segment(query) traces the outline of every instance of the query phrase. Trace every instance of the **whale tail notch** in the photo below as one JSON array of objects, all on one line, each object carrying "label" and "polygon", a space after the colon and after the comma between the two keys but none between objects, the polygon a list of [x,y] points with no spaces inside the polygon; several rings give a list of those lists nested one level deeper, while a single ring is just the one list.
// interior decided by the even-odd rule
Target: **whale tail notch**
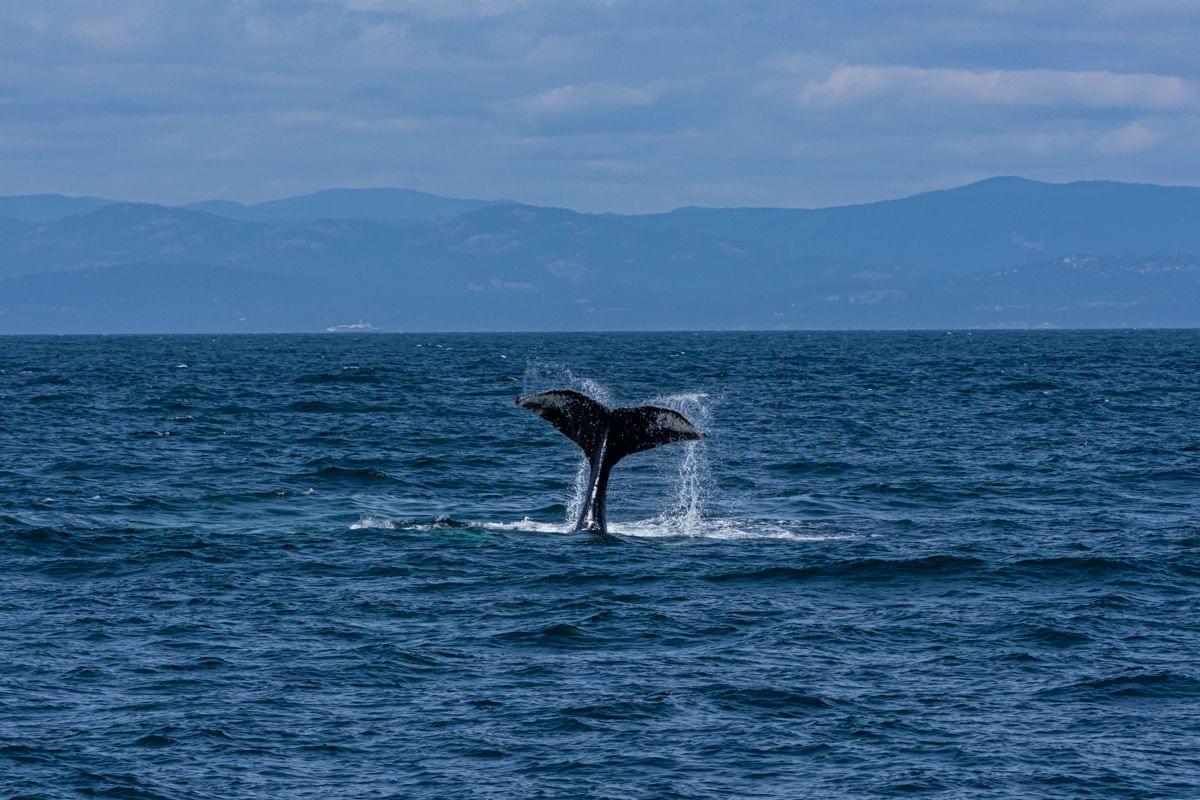
[{"label": "whale tail notch", "polygon": [[706,436],[677,411],[652,405],[611,409],[584,394],[570,390],[553,390],[516,399],[515,403],[545,419],[580,447],[589,461],[591,472],[586,500],[575,529],[606,532],[604,508],[608,476],[612,466],[626,456],[678,441],[702,440]]}]

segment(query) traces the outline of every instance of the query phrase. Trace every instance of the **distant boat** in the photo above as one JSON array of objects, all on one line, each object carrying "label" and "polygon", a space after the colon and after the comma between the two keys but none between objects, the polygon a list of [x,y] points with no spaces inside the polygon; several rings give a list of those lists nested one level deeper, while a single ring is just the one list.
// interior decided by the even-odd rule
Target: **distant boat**
[{"label": "distant boat", "polygon": [[367,332],[375,330],[371,324],[360,320],[356,323],[331,326],[326,328],[324,332],[331,333],[350,333]]}]

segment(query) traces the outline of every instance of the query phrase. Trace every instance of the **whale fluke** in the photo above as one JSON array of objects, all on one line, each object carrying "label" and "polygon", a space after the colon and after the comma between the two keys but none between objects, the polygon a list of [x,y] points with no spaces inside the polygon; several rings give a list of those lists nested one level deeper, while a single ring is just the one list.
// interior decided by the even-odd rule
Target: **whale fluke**
[{"label": "whale fluke", "polygon": [[574,530],[606,533],[605,503],[608,478],[612,467],[626,456],[674,442],[704,439],[706,435],[697,429],[680,413],[670,409],[650,405],[610,409],[582,393],[570,390],[554,390],[515,399],[516,404],[531,411],[549,422],[581,448],[589,460],[590,470],[587,494]]}]

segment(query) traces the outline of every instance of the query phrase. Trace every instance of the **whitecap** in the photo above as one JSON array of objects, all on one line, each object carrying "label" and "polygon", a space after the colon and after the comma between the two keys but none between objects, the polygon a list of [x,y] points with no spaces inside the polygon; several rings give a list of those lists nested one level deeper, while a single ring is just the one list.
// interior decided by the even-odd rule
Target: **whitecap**
[{"label": "whitecap", "polygon": [[557,534],[564,533],[568,530],[560,523],[539,522],[526,517],[520,520],[511,522],[493,522],[471,523],[471,526],[491,530],[514,531]]},{"label": "whitecap", "polygon": [[384,518],[368,516],[362,516],[358,521],[350,525],[350,530],[377,529],[392,530],[397,527],[394,521]]},{"label": "whitecap", "polygon": [[[858,538],[851,533],[825,532],[812,529],[801,522],[789,520],[768,520],[713,518],[688,519],[683,525],[677,517],[661,516],[647,519],[609,523],[609,533],[623,537],[655,539],[780,540],[811,542],[846,540]],[[515,531],[532,533],[559,534],[571,532],[569,525],[537,521],[527,517],[517,521],[472,523],[471,526],[489,530]]]},{"label": "whitecap", "polygon": [[855,538],[849,534],[820,532],[793,521],[716,518],[698,518],[690,515],[683,517],[664,516],[642,520],[610,524],[609,531],[615,535],[643,538],[681,538],[723,540],[782,540],[813,542]]}]

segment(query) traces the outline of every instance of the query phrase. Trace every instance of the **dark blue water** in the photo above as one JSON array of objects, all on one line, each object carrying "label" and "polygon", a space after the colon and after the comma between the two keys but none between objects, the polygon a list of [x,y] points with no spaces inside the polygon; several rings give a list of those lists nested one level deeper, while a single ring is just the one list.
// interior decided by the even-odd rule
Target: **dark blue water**
[{"label": "dark blue water", "polygon": [[[1200,785],[1200,333],[1090,332],[1084,333],[952,333],[0,338],[0,797],[238,798],[513,798],[936,797],[1197,798]],[[610,497],[611,542],[564,532],[581,461],[573,446],[545,423],[510,403],[515,394],[557,385],[580,387],[622,403],[654,401],[679,408],[711,434],[707,442],[636,455],[618,467]]]}]

